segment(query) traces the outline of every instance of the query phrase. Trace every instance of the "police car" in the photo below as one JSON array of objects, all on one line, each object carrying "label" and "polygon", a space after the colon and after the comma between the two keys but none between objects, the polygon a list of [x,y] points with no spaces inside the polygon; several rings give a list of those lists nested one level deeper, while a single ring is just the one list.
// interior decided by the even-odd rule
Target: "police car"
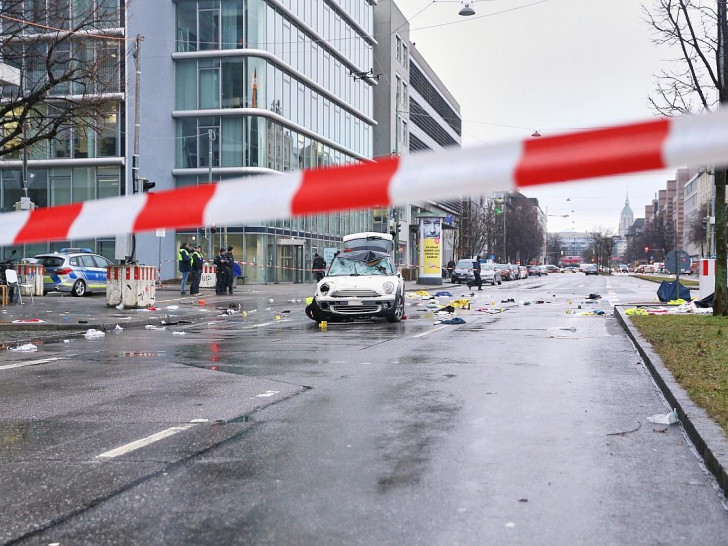
[{"label": "police car", "polygon": [[44,293],[51,291],[70,292],[72,296],[84,296],[87,292],[105,291],[107,284],[107,267],[114,264],[103,256],[92,253],[91,249],[85,248],[63,248],[56,252],[37,255],[34,261],[44,266]]}]

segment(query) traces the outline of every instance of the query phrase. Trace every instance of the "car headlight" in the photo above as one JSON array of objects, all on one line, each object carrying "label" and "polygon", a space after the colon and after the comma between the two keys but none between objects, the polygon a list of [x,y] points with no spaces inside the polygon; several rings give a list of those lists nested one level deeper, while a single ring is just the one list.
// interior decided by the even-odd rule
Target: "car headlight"
[{"label": "car headlight", "polygon": [[383,285],[383,289],[386,295],[387,294],[391,294],[394,292],[395,286],[392,282],[388,281],[386,281]]},{"label": "car headlight", "polygon": [[323,295],[327,295],[330,290],[330,288],[329,284],[325,283],[323,283],[319,288],[319,292]]}]

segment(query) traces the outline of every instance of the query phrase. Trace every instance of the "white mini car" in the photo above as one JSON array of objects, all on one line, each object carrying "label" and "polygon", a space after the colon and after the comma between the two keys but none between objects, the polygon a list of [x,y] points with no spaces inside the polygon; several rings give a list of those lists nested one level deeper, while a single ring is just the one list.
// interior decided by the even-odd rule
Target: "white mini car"
[{"label": "white mini car", "polygon": [[392,258],[388,253],[369,250],[345,250],[335,256],[326,275],[317,285],[313,301],[306,309],[307,316],[316,321],[340,321],[376,317],[386,318],[390,322],[400,322],[405,314],[404,281],[394,266]]}]

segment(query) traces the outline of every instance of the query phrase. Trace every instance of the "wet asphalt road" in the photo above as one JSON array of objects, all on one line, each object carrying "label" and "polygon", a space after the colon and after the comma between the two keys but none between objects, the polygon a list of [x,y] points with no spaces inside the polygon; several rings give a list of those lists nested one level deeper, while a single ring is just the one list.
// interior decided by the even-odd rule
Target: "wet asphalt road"
[{"label": "wet asphalt road", "polygon": [[[728,512],[679,427],[657,426],[646,421],[647,416],[668,411],[634,349],[612,317],[579,315],[596,306],[610,312],[610,302],[651,301],[657,286],[631,278],[554,275],[484,288],[473,307],[506,308],[500,313],[460,312],[466,325],[439,326],[418,299],[408,299],[406,322],[332,325],[322,332],[294,304],[248,301],[243,308],[257,312],[160,330],[125,330],[98,340],[75,339],[43,344],[37,353],[4,355],[0,367],[0,542],[28,544],[554,544],[723,544],[728,530]],[[582,303],[590,291],[605,296],[597,305]]]}]

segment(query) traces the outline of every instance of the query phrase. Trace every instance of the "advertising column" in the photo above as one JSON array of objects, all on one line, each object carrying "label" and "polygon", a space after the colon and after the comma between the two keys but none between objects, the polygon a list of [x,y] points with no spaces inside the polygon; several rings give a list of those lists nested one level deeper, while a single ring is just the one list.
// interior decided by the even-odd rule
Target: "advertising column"
[{"label": "advertising column", "polygon": [[419,216],[419,245],[420,249],[419,280],[419,284],[442,285],[442,224],[444,216],[432,215],[433,216]]}]

